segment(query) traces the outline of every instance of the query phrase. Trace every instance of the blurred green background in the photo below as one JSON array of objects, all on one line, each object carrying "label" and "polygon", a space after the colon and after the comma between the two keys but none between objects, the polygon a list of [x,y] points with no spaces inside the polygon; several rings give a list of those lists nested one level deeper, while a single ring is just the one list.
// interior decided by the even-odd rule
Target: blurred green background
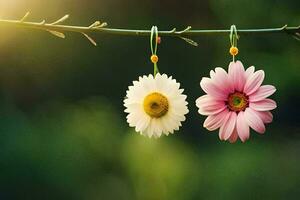
[{"label": "blurred green background", "polygon": [[[300,108],[300,75],[299,42],[288,36],[280,34],[252,35],[242,36],[239,42],[239,58],[247,67],[253,65],[258,69],[264,69],[266,73],[265,84],[273,84],[278,88],[273,98],[278,102],[278,107],[274,112],[274,122],[268,126],[265,135],[258,135],[252,131],[250,140],[244,144],[240,142],[233,144],[219,141],[217,132],[209,133],[202,126],[205,117],[198,115],[194,102],[197,97],[204,94],[198,85],[202,76],[208,76],[210,70],[217,66],[226,68],[231,59],[228,54],[229,42],[228,35],[213,36],[209,35],[192,38],[200,44],[198,48],[193,47],[181,40],[174,38],[163,38],[158,50],[160,58],[159,66],[161,71],[173,76],[178,80],[188,96],[190,112],[180,131],[173,135],[155,140],[146,138],[137,134],[127,125],[123,104],[123,100],[128,86],[141,75],[152,73],[152,66],[149,60],[150,51],[149,38],[96,34],[91,35],[97,40],[99,47],[94,47],[80,34],[68,33],[65,40],[57,38],[46,32],[0,26],[0,200],[23,199],[147,200],[250,199],[298,199],[300,194]],[[71,18],[65,23],[76,25],[88,25],[97,20],[107,21],[110,27],[116,28],[149,29],[155,24],[162,30],[168,30],[174,27],[184,28],[188,25],[201,29],[229,28],[231,24],[236,24],[238,28],[258,28],[279,27],[285,24],[296,26],[300,23],[300,1],[294,0],[279,1],[243,0],[239,1],[221,0],[202,1],[198,0],[172,1],[146,0],[53,0],[49,1],[33,0],[0,0],[0,18],[9,19],[20,19],[28,10],[32,13],[28,20],[37,21],[44,19],[51,22],[66,14],[71,14]]]}]

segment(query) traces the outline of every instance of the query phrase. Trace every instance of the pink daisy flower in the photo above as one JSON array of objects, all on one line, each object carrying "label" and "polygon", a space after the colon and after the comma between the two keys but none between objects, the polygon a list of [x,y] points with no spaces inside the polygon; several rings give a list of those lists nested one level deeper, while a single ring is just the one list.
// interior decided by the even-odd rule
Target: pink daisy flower
[{"label": "pink daisy flower", "polygon": [[198,112],[202,115],[208,116],[204,122],[203,126],[207,129],[211,131],[215,130],[219,128],[219,138],[222,140],[228,140],[233,144],[239,137],[243,143],[249,138],[250,134],[250,127],[257,132],[261,134],[265,132],[265,124],[272,122],[273,117],[270,111],[276,108],[276,102],[268,98],[270,96],[277,90],[273,85],[265,85],[261,86],[265,75],[263,70],[259,70],[255,72],[255,68],[252,66],[245,70],[242,63],[239,61],[229,63],[228,73],[222,68],[215,68],[215,71],[211,70],[210,74],[210,78],[205,77],[201,79],[200,86],[207,94],[200,97],[196,100],[196,104],[199,109]]}]

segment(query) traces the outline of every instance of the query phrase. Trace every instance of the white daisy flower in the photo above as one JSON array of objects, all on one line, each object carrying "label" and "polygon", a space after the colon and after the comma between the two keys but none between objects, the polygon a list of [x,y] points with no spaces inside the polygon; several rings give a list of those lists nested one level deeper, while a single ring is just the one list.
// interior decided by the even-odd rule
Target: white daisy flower
[{"label": "white daisy flower", "polygon": [[126,99],[124,100],[125,112],[128,113],[127,117],[127,121],[130,127],[135,127],[136,132],[140,132],[144,136],[159,138],[162,134],[168,135],[170,133],[174,133],[174,130],[179,130],[182,121],[185,121],[185,116],[189,111],[187,107],[186,95],[182,95],[183,89],[179,89],[180,85],[176,80],[169,77],[165,74],[162,75],[158,73],[154,78],[152,74],[148,76],[139,77],[139,81],[133,81],[133,86],[129,86],[129,90],[127,92]]}]

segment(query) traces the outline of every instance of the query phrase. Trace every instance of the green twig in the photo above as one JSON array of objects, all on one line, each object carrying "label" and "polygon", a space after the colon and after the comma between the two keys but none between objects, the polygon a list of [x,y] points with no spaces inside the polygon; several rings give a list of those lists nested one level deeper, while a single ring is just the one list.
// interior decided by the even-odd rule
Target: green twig
[{"label": "green twig", "polygon": [[[47,31],[55,35],[63,35],[63,32],[76,32],[82,34],[91,41],[95,45],[94,40],[86,33],[100,33],[120,35],[129,36],[151,36],[151,30],[141,30],[127,29],[105,28],[108,24],[105,22],[101,23],[100,21],[96,21],[96,22],[89,26],[75,26],[65,25],[59,24],[66,20],[70,16],[65,14],[65,16],[52,23],[46,23],[44,19],[42,22],[32,22],[24,21],[28,18],[29,12],[24,15],[24,17],[19,20],[8,20],[0,19],[0,26],[6,25],[9,26],[16,26],[24,28],[36,29],[43,30]],[[192,30],[192,27],[188,26],[184,30],[178,31],[174,28],[169,31],[160,31],[157,33],[161,36],[167,36],[183,38],[187,41],[193,41],[185,37],[192,36],[208,35],[223,34],[230,34],[231,29],[199,30]],[[237,29],[239,35],[248,34],[254,34],[283,33],[288,34],[296,38],[296,39],[300,39],[300,26],[288,26],[287,25],[277,28],[248,29]]]}]

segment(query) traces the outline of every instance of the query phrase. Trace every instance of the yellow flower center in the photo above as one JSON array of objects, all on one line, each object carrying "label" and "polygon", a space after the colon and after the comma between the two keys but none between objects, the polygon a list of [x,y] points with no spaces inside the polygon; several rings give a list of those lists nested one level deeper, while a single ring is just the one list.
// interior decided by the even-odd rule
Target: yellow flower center
[{"label": "yellow flower center", "polygon": [[230,94],[228,97],[228,108],[232,111],[237,111],[235,112],[244,111],[248,106],[248,98],[245,94],[238,92],[237,92]]},{"label": "yellow flower center", "polygon": [[144,110],[150,117],[155,118],[159,118],[163,116],[168,112],[169,106],[168,99],[162,94],[157,92],[153,92],[145,97],[143,102]]}]

